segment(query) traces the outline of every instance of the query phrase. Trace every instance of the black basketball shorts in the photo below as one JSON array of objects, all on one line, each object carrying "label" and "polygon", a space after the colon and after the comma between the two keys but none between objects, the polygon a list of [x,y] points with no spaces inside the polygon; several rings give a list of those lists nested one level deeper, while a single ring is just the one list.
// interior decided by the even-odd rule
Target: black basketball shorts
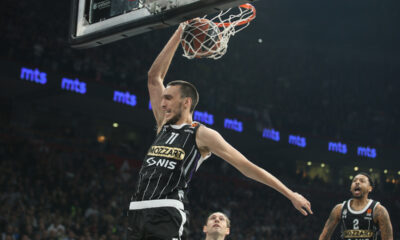
[{"label": "black basketball shorts", "polygon": [[134,202],[130,202],[130,209],[128,213],[129,221],[129,225],[128,229],[129,233],[129,240],[185,240],[187,233],[187,214],[184,209],[182,202],[171,199],[166,199],[164,200],[153,200]]}]

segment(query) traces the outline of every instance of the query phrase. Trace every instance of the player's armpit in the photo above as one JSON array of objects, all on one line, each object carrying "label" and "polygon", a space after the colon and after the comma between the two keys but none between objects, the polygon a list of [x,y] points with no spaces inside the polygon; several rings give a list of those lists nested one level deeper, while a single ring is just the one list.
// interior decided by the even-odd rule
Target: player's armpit
[{"label": "player's armpit", "polygon": [[201,149],[206,149],[231,164],[246,176],[251,177],[248,175],[252,171],[248,169],[253,164],[248,160],[238,151],[227,142],[225,140],[218,132],[202,125],[198,128],[196,139],[197,146]]},{"label": "player's armpit", "polygon": [[388,212],[386,209],[386,208],[379,204],[380,205],[377,205],[375,210],[374,213],[374,220],[378,223],[381,234],[381,239],[384,240],[393,240],[393,231],[392,226]]},{"label": "player's armpit", "polygon": [[331,212],[329,217],[326,222],[322,232],[319,238],[319,240],[330,240],[333,233],[340,219],[340,217],[342,209],[342,204],[339,204],[335,206]]}]

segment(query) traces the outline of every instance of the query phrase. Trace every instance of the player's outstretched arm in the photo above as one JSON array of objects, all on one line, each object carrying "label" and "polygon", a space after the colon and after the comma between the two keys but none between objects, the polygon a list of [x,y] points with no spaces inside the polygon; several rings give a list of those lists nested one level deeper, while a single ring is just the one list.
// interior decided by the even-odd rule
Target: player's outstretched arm
[{"label": "player's outstretched arm", "polygon": [[373,216],[377,223],[378,223],[381,234],[381,239],[384,240],[393,240],[393,231],[392,226],[388,212],[385,207],[379,204],[379,205],[376,206],[376,210],[374,212],[374,216]]},{"label": "player's outstretched arm", "polygon": [[161,126],[163,121],[164,115],[161,109],[161,105],[162,93],[165,88],[163,82],[177,48],[179,45],[183,28],[183,25],[181,24],[169,40],[155,60],[152,65],[148,73],[148,86],[152,108],[157,124],[159,130]]},{"label": "player's outstretched arm", "polygon": [[244,156],[223,139],[219,133],[211,129],[201,125],[197,133],[196,142],[202,152],[211,152],[231,164],[243,174],[248,177],[273,188],[281,193],[289,199],[290,199],[295,208],[301,212],[304,215],[312,214],[310,202],[301,195],[293,192],[274,176],[251,162]]},{"label": "player's outstretched arm", "polygon": [[339,204],[335,206],[331,212],[329,217],[325,224],[325,225],[321,234],[319,237],[319,240],[330,240],[333,233],[336,227],[340,220],[340,217],[342,209],[342,204]]}]

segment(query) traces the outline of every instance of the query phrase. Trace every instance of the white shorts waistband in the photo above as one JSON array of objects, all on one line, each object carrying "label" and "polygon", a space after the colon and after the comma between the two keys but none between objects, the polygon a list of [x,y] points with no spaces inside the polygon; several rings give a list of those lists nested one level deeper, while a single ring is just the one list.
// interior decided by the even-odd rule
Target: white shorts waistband
[{"label": "white shorts waistband", "polygon": [[172,199],[160,199],[156,200],[152,200],[138,201],[134,201],[130,202],[129,210],[137,210],[150,208],[165,207],[173,207],[182,210],[184,210],[184,206],[182,202],[178,200]]}]

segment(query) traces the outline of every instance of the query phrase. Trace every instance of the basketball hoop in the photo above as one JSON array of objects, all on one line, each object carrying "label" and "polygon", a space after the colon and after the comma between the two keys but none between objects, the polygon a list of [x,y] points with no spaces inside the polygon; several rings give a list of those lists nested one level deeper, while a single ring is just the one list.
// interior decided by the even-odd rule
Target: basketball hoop
[{"label": "basketball hoop", "polygon": [[181,38],[182,47],[184,52],[183,56],[189,59],[198,58],[206,58],[219,59],[226,53],[230,37],[247,27],[256,16],[256,12],[255,7],[250,4],[243,4],[236,8],[232,8],[222,11],[213,17],[204,16],[204,17],[196,20],[196,19],[184,23],[184,31]]},{"label": "basketball hoop", "polygon": [[[229,21],[220,21],[223,19],[219,19],[219,21],[214,23],[216,23],[218,27],[228,27],[231,25],[239,26],[250,23],[256,16],[256,10],[254,6],[250,4],[243,4],[238,7],[241,10],[239,14],[237,15],[230,16]],[[231,9],[227,10],[228,11]],[[236,20],[234,19],[237,18]]]}]

